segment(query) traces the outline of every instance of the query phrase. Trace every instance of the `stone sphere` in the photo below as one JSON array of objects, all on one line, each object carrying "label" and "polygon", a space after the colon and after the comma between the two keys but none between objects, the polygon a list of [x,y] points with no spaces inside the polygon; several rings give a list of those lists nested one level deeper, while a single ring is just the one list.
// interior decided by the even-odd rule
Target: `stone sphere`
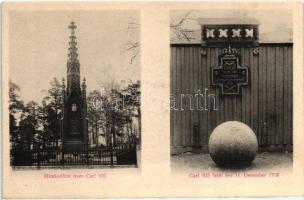
[{"label": "stone sphere", "polygon": [[254,159],[258,149],[258,144],[257,139],[255,134],[250,127],[243,123],[236,121],[227,121],[217,126],[213,131],[209,139],[209,152],[212,159],[218,166],[223,167],[244,167],[250,165]]}]

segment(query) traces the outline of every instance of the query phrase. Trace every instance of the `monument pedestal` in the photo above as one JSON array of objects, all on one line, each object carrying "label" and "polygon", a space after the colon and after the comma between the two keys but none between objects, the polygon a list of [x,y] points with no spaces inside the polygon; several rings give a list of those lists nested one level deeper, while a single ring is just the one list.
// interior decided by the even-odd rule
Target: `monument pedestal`
[{"label": "monument pedestal", "polygon": [[78,152],[85,152],[87,149],[87,145],[83,142],[80,140],[71,140],[64,143],[64,151],[67,152],[75,153]]}]

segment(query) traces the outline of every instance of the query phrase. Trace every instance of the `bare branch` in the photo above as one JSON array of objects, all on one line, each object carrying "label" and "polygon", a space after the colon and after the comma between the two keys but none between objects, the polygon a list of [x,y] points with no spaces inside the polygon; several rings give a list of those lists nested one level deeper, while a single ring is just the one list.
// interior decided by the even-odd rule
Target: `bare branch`
[{"label": "bare branch", "polygon": [[132,64],[136,57],[137,57],[139,53],[138,49],[137,51],[135,51],[131,58],[130,63],[131,64]]},{"label": "bare branch", "polygon": [[140,45],[139,42],[130,43],[130,42],[125,45],[127,46],[125,50],[126,51],[128,51],[133,50],[139,48]]},{"label": "bare branch", "polygon": [[185,40],[190,41],[196,38],[190,36],[192,35],[190,34],[194,33],[194,30],[192,30],[184,28],[184,24],[188,21],[195,20],[197,19],[190,17],[191,13],[192,12],[188,12],[175,24],[171,23],[170,26],[170,31],[177,36],[178,39],[180,40],[187,39]]},{"label": "bare branch", "polygon": [[[130,64],[132,64],[138,55],[139,55],[140,51],[140,42],[135,40],[136,41],[132,41],[132,40],[126,43],[124,48],[123,51],[126,52],[131,52]],[[134,34],[134,31],[138,31],[139,27],[139,24],[135,22],[131,21],[126,23],[128,24],[126,30],[127,34]]]}]

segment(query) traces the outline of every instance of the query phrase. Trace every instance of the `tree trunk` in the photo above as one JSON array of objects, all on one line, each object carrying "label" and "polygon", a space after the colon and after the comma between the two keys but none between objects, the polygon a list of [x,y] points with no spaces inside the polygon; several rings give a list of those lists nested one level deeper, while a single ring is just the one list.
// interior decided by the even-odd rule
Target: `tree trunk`
[{"label": "tree trunk", "polygon": [[116,146],[116,130],[114,125],[111,125],[112,129],[111,127],[112,130],[111,130],[113,137],[113,146]]},{"label": "tree trunk", "polygon": [[93,125],[93,121],[92,119],[90,124],[91,126],[91,141],[95,142],[94,141],[94,130]]},{"label": "tree trunk", "polygon": [[138,135],[138,141],[139,139],[138,144],[140,147],[141,143],[141,111],[139,106],[138,111],[138,130],[139,128]]},{"label": "tree trunk", "polygon": [[95,121],[95,140],[94,142],[97,146],[98,144],[97,145],[98,136],[98,121],[96,116]]},{"label": "tree trunk", "polygon": [[55,128],[56,126],[55,130],[56,128],[55,133],[56,133],[55,137],[57,138],[55,138],[56,144],[56,149],[58,149],[58,142],[59,136],[58,123],[59,125],[58,117],[59,119],[58,112],[58,107],[59,105],[57,101],[57,99],[55,96],[55,110],[56,116],[55,114],[56,118],[55,120],[56,125]]}]

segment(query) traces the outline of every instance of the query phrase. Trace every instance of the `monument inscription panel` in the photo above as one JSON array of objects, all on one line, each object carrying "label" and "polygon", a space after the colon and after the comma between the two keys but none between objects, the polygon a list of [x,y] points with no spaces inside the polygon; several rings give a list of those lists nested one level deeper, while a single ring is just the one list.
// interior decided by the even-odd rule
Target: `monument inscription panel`
[{"label": "monument inscription panel", "polygon": [[220,62],[219,67],[216,67],[212,69],[211,79],[212,81],[212,85],[219,86],[221,89],[221,93],[224,95],[238,95],[240,92],[240,86],[247,85],[248,85],[248,69],[249,68],[240,66],[239,62],[240,58],[236,50],[229,47],[229,48],[224,50],[224,54],[219,56],[219,60]]}]

